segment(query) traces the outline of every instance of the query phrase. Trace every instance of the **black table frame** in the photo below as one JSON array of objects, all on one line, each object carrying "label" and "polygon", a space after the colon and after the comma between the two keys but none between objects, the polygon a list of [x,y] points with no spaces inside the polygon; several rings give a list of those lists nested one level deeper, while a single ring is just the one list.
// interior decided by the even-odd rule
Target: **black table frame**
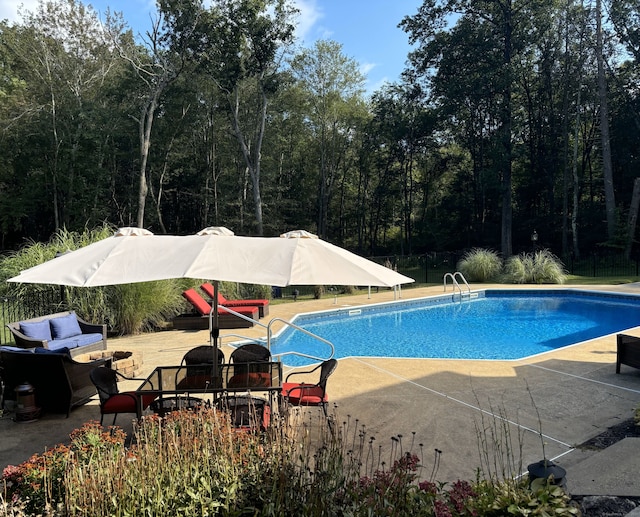
[{"label": "black table frame", "polygon": [[[222,364],[214,366],[210,364],[170,366],[161,366],[154,369],[136,391],[138,396],[137,415],[140,419],[143,412],[142,395],[157,394],[160,412],[162,416],[164,412],[163,400],[174,399],[196,395],[212,395],[215,399],[230,394],[247,393],[252,394],[257,393],[266,394],[272,407],[282,388],[282,362],[257,362],[253,363]],[[192,378],[194,382],[187,382]],[[215,371],[216,376],[211,375]]]}]

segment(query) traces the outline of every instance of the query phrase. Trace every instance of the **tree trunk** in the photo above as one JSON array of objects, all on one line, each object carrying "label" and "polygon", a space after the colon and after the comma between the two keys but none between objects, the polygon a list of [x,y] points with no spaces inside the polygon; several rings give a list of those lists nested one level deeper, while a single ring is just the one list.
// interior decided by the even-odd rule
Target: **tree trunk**
[{"label": "tree trunk", "polygon": [[625,257],[629,260],[634,240],[636,227],[640,202],[640,178],[635,178],[634,183],[632,197],[629,212],[628,222],[627,241],[625,252]]},{"label": "tree trunk", "polygon": [[512,151],[511,128],[511,98],[512,90],[511,86],[512,76],[511,70],[512,50],[512,11],[510,0],[504,8],[504,25],[503,29],[504,39],[503,61],[507,75],[503,90],[503,107],[501,116],[503,153],[502,162],[502,213],[501,236],[501,249],[503,257],[506,258],[512,255]]},{"label": "tree trunk", "polygon": [[138,204],[137,225],[140,229],[144,227],[144,219],[146,200],[148,189],[146,173],[151,140],[151,131],[158,100],[158,93],[154,93],[145,107],[139,122],[140,154],[139,189]]},{"label": "tree trunk", "polygon": [[607,227],[607,236],[610,242],[614,239],[616,226],[616,209],[611,154],[609,130],[607,92],[605,76],[603,49],[602,24],[602,0],[596,0],[596,13],[597,21],[596,34],[598,78],[598,91],[600,106],[600,129],[602,152],[602,161],[605,196],[605,204]]},{"label": "tree trunk", "polygon": [[258,130],[253,154],[249,148],[245,137],[240,126],[239,106],[240,102],[239,95],[239,87],[236,87],[231,101],[232,123],[234,133],[239,143],[248,173],[251,179],[254,205],[254,212],[256,220],[256,230],[258,236],[263,236],[263,230],[262,203],[260,188],[260,174],[261,148],[265,130],[267,107],[267,98],[263,91],[260,92],[261,96],[261,102],[260,119],[258,122]]}]

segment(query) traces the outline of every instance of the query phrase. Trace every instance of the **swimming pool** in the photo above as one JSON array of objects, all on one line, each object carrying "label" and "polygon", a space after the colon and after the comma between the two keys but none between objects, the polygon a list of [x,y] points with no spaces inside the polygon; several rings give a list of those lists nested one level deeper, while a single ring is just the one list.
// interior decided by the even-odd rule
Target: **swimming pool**
[{"label": "swimming pool", "polygon": [[[367,357],[474,359],[515,360],[563,347],[640,325],[640,296],[564,289],[542,290],[497,290],[473,291],[470,298],[461,299],[451,294],[413,300],[339,309],[299,315],[292,321],[297,325],[333,343],[336,358],[356,356]],[[324,358],[330,352],[328,346],[290,327],[271,339],[271,349],[274,356],[293,350]],[[295,366],[314,362],[295,356],[286,355],[281,357],[285,364]]]}]

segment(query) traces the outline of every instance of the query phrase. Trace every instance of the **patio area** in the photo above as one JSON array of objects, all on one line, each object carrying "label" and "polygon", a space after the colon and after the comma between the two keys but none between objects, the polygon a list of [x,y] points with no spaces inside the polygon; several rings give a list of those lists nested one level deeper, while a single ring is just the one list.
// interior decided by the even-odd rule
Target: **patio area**
[{"label": "patio area", "polygon": [[[640,496],[640,485],[636,474],[640,466],[637,438],[628,438],[602,452],[579,446],[612,426],[631,418],[640,401],[640,370],[623,366],[621,375],[615,375],[616,337],[612,335],[528,359],[517,361],[495,361],[349,358],[340,360],[337,370],[329,380],[328,389],[339,426],[364,426],[367,436],[375,437],[375,446],[388,451],[400,434],[403,451],[413,446],[414,453],[423,450],[424,478],[431,472],[435,449],[442,450],[436,480],[475,479],[477,468],[482,466],[478,442],[496,432],[511,438],[510,452],[516,456],[513,461],[523,473],[527,466],[546,457],[567,470],[567,489],[574,495],[601,495]],[[67,434],[85,421],[100,419],[97,396],[90,403],[73,411],[68,419],[61,415],[45,415],[37,421],[26,424],[13,422],[9,414],[0,419],[0,467],[18,463],[54,444],[67,441]],[[143,353],[142,378],[158,366],[178,364],[185,352],[194,347],[208,342],[208,331],[170,331],[108,340],[108,349]],[[294,314],[346,306],[354,306],[392,300],[394,292],[381,289],[379,293],[271,305],[270,318],[290,319]],[[230,355],[229,343],[238,340],[237,333],[250,337],[264,334],[263,328],[221,331],[226,357]],[[402,290],[402,299],[441,294],[443,286]],[[630,284],[622,286],[598,286],[600,290],[640,292],[640,285]],[[119,415],[117,424],[130,431],[131,415]],[[640,336],[640,326],[627,333]],[[471,288],[490,288],[483,284]],[[124,388],[136,388],[138,382]]]}]

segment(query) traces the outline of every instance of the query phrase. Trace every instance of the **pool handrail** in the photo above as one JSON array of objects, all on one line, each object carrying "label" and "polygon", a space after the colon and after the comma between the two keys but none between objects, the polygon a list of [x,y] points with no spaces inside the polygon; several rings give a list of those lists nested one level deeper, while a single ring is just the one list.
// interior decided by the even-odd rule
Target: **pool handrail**
[{"label": "pool handrail", "polygon": [[276,318],[271,319],[267,326],[268,331],[267,334],[267,346],[271,351],[272,324],[277,321],[293,328],[307,335],[328,345],[331,349],[331,353],[327,358],[318,357],[295,351],[284,352],[280,354],[275,354],[275,356],[281,357],[287,355],[295,355],[320,361],[325,361],[333,358],[335,354],[335,347],[333,343],[285,319],[276,317]]},{"label": "pool handrail", "polygon": [[[263,323],[259,322],[259,321],[238,312],[233,309],[222,304],[218,304],[217,307],[223,309],[228,312],[238,317],[239,318],[252,323],[254,325],[260,326],[264,328],[269,328]],[[213,308],[210,314],[210,319],[212,315]]]},{"label": "pool handrail", "polygon": [[258,342],[271,350],[271,338],[272,334],[271,325],[274,321],[279,321],[284,324],[302,332],[328,345],[331,349],[331,353],[329,357],[324,358],[311,355],[300,352],[294,350],[273,355],[276,357],[282,358],[281,357],[289,355],[294,355],[319,361],[324,361],[333,358],[335,354],[335,347],[333,343],[305,329],[300,327],[289,321],[281,318],[273,318],[268,325],[260,324],[263,327],[267,329],[267,337],[251,337],[233,333],[224,335],[227,337],[236,337],[248,341]]},{"label": "pool handrail", "polygon": [[444,286],[444,292],[446,292],[447,286],[447,279],[451,277],[452,283],[452,287],[455,293],[455,288],[459,289],[461,300],[464,293],[456,278],[459,277],[466,287],[469,295],[470,295],[471,291],[470,287],[464,276],[461,272],[457,271],[454,273],[446,273],[443,278]]}]

